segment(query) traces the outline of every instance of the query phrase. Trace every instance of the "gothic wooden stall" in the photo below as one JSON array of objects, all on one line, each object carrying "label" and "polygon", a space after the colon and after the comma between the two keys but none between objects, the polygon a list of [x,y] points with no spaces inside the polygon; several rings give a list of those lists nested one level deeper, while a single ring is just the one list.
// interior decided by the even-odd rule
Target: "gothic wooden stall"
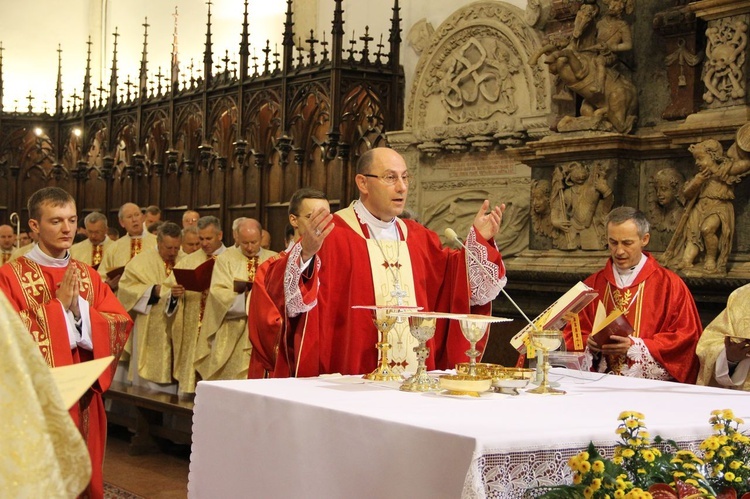
[{"label": "gothic wooden stall", "polygon": [[[242,216],[258,218],[272,233],[274,249],[282,249],[288,199],[295,190],[305,185],[324,190],[334,208],[348,204],[355,196],[353,165],[362,152],[385,142],[385,132],[402,128],[404,74],[399,62],[400,32],[399,1],[393,2],[390,33],[376,43],[366,27],[362,37],[346,39],[342,0],[335,0],[331,36],[295,33],[292,0],[288,0],[280,52],[267,43],[251,53],[248,28],[248,4],[245,0],[238,62],[226,56],[217,61],[212,49],[210,2],[202,69],[188,68],[189,75],[181,72],[174,52],[170,74],[148,72],[148,23],[144,23],[143,49],[138,82],[119,80],[117,50],[119,33],[115,32],[109,85],[92,87],[90,41],[82,96],[72,95],[72,104],[63,105],[60,68],[54,113],[33,114],[30,95],[28,113],[0,111],[0,223],[5,223],[13,210],[20,213],[24,227],[27,219],[25,201],[34,190],[49,185],[59,185],[75,195],[81,216],[98,209],[109,214],[110,224],[117,224],[117,210],[123,202],[161,206],[167,220],[179,222],[182,212],[188,208],[221,218],[228,241],[232,219]],[[2,61],[0,57],[0,101],[2,96]]]}]

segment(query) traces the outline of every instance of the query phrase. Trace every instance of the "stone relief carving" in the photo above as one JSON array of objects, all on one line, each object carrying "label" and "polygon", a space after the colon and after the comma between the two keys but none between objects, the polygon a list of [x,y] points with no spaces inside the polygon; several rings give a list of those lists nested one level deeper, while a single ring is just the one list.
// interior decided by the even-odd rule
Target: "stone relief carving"
[{"label": "stone relief carving", "polygon": [[406,38],[407,43],[410,45],[417,55],[421,55],[424,50],[429,46],[430,40],[434,32],[434,27],[424,18],[415,23],[409,31]]},{"label": "stone relief carving", "polygon": [[637,118],[637,90],[631,81],[619,68],[621,64],[618,54],[632,50],[632,35],[630,24],[622,18],[624,13],[631,13],[633,9],[633,0],[605,0],[609,10],[594,24],[594,20],[599,14],[599,8],[593,0],[588,0],[581,7],[576,15],[573,34],[568,38],[556,36],[532,57],[529,64],[536,65],[539,59],[543,55],[551,73],[555,75],[572,91],[584,98],[580,108],[580,117],[565,116],[558,124],[558,131],[590,130],[614,130],[620,133],[630,133]]},{"label": "stone relief carving", "polygon": [[552,179],[550,204],[552,225],[564,235],[553,242],[559,249],[568,250],[582,249],[587,250],[602,250],[606,244],[605,218],[612,206],[614,196],[607,180],[609,169],[605,162],[596,162],[590,167],[579,162],[572,162],[555,167]]},{"label": "stone relief carving", "polygon": [[[422,223],[441,235],[447,227],[453,228],[462,237],[468,230],[476,213],[477,208],[485,199],[489,199],[493,205],[502,202],[506,204],[501,230],[494,240],[504,257],[516,254],[528,248],[529,220],[529,205],[528,190],[522,186],[506,184],[503,188],[493,188],[491,193],[486,189],[488,180],[484,184],[472,182],[465,183],[450,181],[445,183],[435,182],[429,184],[430,190],[424,189],[422,194],[426,208],[423,212]],[[446,195],[445,191],[454,189],[456,194]]]},{"label": "stone relief carving", "polygon": [[[689,149],[695,161],[698,171],[694,177],[684,184],[683,191],[687,204],[674,235],[662,257],[663,263],[689,274],[726,274],[726,265],[731,248],[735,229],[734,198],[734,185],[740,182],[750,171],[750,124],[745,124],[737,133],[737,140],[725,154],[721,143],[714,139],[710,139],[691,145]],[[695,262],[702,259],[703,263],[702,269],[694,269]]]},{"label": "stone relief carving", "polygon": [[730,98],[737,99],[744,97],[746,92],[745,87],[744,67],[746,59],[747,36],[748,24],[740,19],[722,18],[709,25],[706,31],[707,45],[703,79],[706,89],[703,98],[706,103],[711,104],[717,99],[721,102],[727,102]]},{"label": "stone relief carving", "polygon": [[[411,129],[419,142],[417,146],[422,153],[431,156],[446,152],[485,151],[519,145],[526,136],[527,129],[544,129],[548,134],[549,128],[546,118],[550,106],[549,75],[540,68],[528,65],[529,56],[540,46],[540,36],[523,22],[523,11],[506,3],[485,1],[471,4],[458,10],[448,18],[431,34],[418,62],[405,117],[405,129]],[[421,20],[409,32],[417,40],[422,40],[430,30]]]},{"label": "stone relief carving", "polygon": [[565,234],[553,225],[551,217],[551,184],[547,179],[532,181],[531,188],[530,214],[533,232],[539,236],[542,236],[552,240],[553,247],[558,248],[565,245]]},{"label": "stone relief carving", "polygon": [[685,66],[694,67],[702,61],[703,57],[703,53],[692,53],[685,47],[686,43],[685,38],[680,38],[677,42],[677,48],[665,57],[666,66],[668,67],[677,64],[680,70],[678,78],[678,86],[683,87],[687,86],[687,80],[685,74]]},{"label": "stone relief carving", "polygon": [[515,85],[511,76],[518,73],[519,65],[517,58],[513,56],[495,40],[471,38],[448,57],[438,73],[438,84],[434,89],[440,96],[440,100],[446,113],[444,123],[464,123],[468,121],[485,120],[497,113],[512,115],[518,108],[515,102]]},{"label": "stone relief carving", "polygon": [[684,176],[675,168],[670,167],[661,169],[649,179],[648,204],[647,215],[653,229],[660,232],[674,232],[683,213],[685,204],[682,190],[685,180]]}]

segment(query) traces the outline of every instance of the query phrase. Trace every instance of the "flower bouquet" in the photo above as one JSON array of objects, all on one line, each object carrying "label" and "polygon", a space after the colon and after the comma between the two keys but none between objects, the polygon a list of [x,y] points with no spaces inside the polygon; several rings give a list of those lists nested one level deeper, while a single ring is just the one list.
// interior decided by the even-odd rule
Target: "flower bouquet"
[{"label": "flower bouquet", "polygon": [[717,410],[712,412],[709,421],[715,433],[701,443],[699,455],[689,450],[681,450],[675,441],[655,437],[652,442],[644,423],[644,414],[627,410],[619,415],[620,423],[616,431],[622,441],[616,446],[612,459],[603,457],[592,443],[585,450],[570,458],[568,464],[573,472],[573,484],[532,489],[531,494],[538,498],[552,499],[575,498],[597,499],[632,498],[676,499],[689,498],[750,499],[750,438],[739,431],[739,425],[744,423],[741,419],[735,418],[731,410]]}]

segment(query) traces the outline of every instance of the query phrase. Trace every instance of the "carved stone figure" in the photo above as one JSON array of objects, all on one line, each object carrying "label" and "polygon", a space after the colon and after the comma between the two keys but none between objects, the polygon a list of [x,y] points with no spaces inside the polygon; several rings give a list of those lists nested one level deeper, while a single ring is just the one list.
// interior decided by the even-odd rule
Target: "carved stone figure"
[{"label": "carved stone figure", "polygon": [[[683,192],[688,204],[672,239],[662,258],[664,262],[675,267],[679,270],[690,270],[699,256],[703,257],[703,269],[699,273],[725,273],[735,228],[735,219],[733,203],[734,195],[734,185],[750,172],[750,155],[735,143],[725,156],[722,145],[716,140],[711,139],[689,146],[699,172],[683,186]],[[750,133],[750,128],[747,123],[739,131],[737,135]]]},{"label": "carved stone figure", "polygon": [[584,99],[580,109],[581,116],[577,118],[565,116],[558,125],[558,130],[565,131],[590,129],[599,130],[615,130],[621,133],[630,133],[637,118],[637,91],[631,80],[617,70],[618,54],[632,49],[632,35],[629,24],[621,18],[624,11],[632,12],[632,0],[609,0],[607,14],[598,21],[594,28],[593,21],[598,12],[598,7],[589,1],[582,5],[575,19],[573,35],[570,39],[558,38],[538,51],[530,60],[530,64],[535,65],[542,54],[546,56],[544,61],[551,73],[557,75],[566,86]]},{"label": "carved stone figure", "polygon": [[552,224],[551,215],[551,186],[549,180],[535,180],[531,182],[530,212],[532,224],[532,229],[535,234],[551,239],[554,247],[558,247],[564,243],[560,241],[561,236],[564,240],[565,235]]},{"label": "carved stone figure", "polygon": [[572,162],[557,167],[553,174],[551,200],[551,224],[563,234],[554,243],[559,249],[570,250],[578,249],[593,250],[604,249],[606,242],[605,219],[613,204],[613,193],[607,181],[607,167],[601,162],[594,163],[593,170],[579,162]]},{"label": "carved stone figure", "polygon": [[662,232],[674,232],[684,211],[684,199],[682,195],[682,188],[685,181],[684,177],[677,169],[670,167],[659,170],[650,180],[648,217],[653,229]]},{"label": "carved stone figure", "polygon": [[747,23],[739,19],[732,22],[728,17],[717,21],[715,25],[709,27],[706,31],[707,44],[706,49],[706,61],[704,71],[703,81],[706,87],[706,91],[703,96],[705,103],[712,104],[716,98],[723,103],[731,99],[743,98],[746,92],[745,87],[744,66],[746,58],[747,36],[748,27]]}]

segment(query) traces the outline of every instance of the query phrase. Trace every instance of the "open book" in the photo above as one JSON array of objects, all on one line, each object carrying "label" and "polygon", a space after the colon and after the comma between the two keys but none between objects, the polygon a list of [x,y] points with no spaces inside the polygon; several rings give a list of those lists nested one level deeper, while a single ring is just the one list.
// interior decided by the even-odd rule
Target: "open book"
[{"label": "open book", "polygon": [[253,283],[249,281],[238,279],[233,279],[233,288],[235,293],[243,293],[252,289]]},{"label": "open book", "polygon": [[111,365],[114,360],[114,356],[107,357],[65,366],[50,368],[53,379],[61,395],[64,405],[69,409],[77,402],[107,368]]},{"label": "open book", "polygon": [[600,300],[597,307],[597,310],[592,328],[591,337],[597,344],[600,347],[608,343],[612,335],[626,337],[633,333],[634,329],[625,316],[622,311],[616,308],[607,315],[604,307]]},{"label": "open book", "polygon": [[216,259],[210,258],[194,269],[173,268],[172,270],[178,284],[182,285],[188,291],[202,292],[210,287],[212,274]]},{"label": "open book", "polygon": [[[536,317],[533,322],[539,329],[561,329],[571,316],[578,313],[596,298],[597,298],[599,293],[580,281],[575,285],[543,312]],[[525,354],[526,350],[525,342],[532,328],[531,325],[527,325],[510,340],[511,345],[520,353]]]}]

